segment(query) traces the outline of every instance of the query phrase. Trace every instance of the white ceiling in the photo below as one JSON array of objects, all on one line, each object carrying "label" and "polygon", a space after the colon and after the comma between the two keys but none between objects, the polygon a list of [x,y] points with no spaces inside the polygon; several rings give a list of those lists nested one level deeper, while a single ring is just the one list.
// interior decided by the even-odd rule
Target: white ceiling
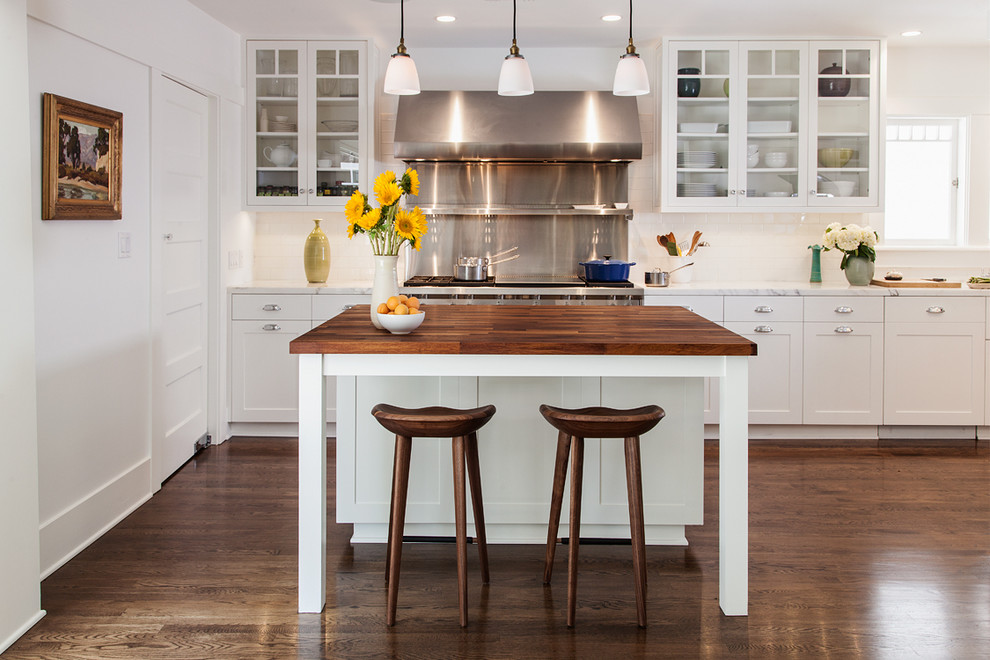
[{"label": "white ceiling", "polygon": [[[986,45],[990,40],[989,0],[640,0],[634,4],[634,40],[644,46],[672,37],[888,37],[888,45]],[[394,48],[399,36],[399,0],[189,0],[193,4],[243,36],[267,38],[311,38],[372,37],[386,49]],[[579,46],[623,48],[628,37],[628,0],[519,0],[517,29],[520,48]],[[405,36],[411,54],[418,47],[507,47],[511,41],[512,0],[405,0]],[[436,15],[453,14],[458,20],[447,25],[436,22]],[[924,31],[922,36],[909,39],[899,35],[910,28]],[[621,22],[605,23],[600,18],[607,13],[624,16]]]}]

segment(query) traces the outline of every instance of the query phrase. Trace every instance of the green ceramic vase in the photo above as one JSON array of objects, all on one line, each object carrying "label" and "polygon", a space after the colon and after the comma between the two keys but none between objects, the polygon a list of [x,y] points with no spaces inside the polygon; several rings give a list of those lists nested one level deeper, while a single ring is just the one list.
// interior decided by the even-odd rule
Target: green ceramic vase
[{"label": "green ceramic vase", "polygon": [[850,285],[861,286],[869,285],[873,277],[875,269],[875,263],[867,257],[855,256],[848,256],[844,271],[846,278]]},{"label": "green ceramic vase", "polygon": [[304,250],[304,267],[308,283],[325,283],[329,275],[330,263],[330,247],[328,238],[320,227],[321,219],[314,219],[315,226],[306,239]]}]

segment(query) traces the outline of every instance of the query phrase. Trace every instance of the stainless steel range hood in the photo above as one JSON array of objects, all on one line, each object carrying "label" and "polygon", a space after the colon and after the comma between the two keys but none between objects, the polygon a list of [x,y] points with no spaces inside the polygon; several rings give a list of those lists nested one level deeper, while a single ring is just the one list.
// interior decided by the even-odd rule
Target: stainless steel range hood
[{"label": "stainless steel range hood", "polygon": [[426,91],[418,95],[399,97],[394,142],[394,155],[402,161],[621,162],[642,158],[642,145],[636,97],[618,97],[608,92],[586,91],[548,91],[520,97],[503,97],[494,92],[474,91]]}]

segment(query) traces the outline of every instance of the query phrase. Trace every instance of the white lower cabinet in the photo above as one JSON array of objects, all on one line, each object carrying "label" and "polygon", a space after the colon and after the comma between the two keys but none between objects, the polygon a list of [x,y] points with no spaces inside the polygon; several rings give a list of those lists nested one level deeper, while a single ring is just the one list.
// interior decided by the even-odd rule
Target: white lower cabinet
[{"label": "white lower cabinet", "polygon": [[768,296],[764,297],[736,296],[725,298],[724,305],[725,322],[724,327],[757,343],[758,355],[749,360],[749,420],[751,424],[801,424],[803,403],[803,299],[795,296]]},{"label": "white lower cabinet", "polygon": [[985,421],[986,397],[986,299],[973,297],[931,297],[898,297],[885,299],[884,374],[885,383],[884,424],[897,425],[980,425]]},{"label": "white lower cabinet", "polygon": [[883,421],[883,299],[862,297],[824,297],[805,299],[804,350],[804,401],[803,424],[817,424],[879,425]]}]

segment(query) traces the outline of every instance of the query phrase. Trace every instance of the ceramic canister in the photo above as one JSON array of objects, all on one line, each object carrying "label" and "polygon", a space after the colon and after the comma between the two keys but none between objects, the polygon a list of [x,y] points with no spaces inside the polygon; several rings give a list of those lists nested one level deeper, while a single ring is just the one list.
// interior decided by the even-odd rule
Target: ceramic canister
[{"label": "ceramic canister", "polygon": [[330,263],[330,247],[328,238],[320,227],[320,219],[314,219],[315,226],[306,239],[304,250],[304,267],[308,283],[325,283],[329,275]]}]

